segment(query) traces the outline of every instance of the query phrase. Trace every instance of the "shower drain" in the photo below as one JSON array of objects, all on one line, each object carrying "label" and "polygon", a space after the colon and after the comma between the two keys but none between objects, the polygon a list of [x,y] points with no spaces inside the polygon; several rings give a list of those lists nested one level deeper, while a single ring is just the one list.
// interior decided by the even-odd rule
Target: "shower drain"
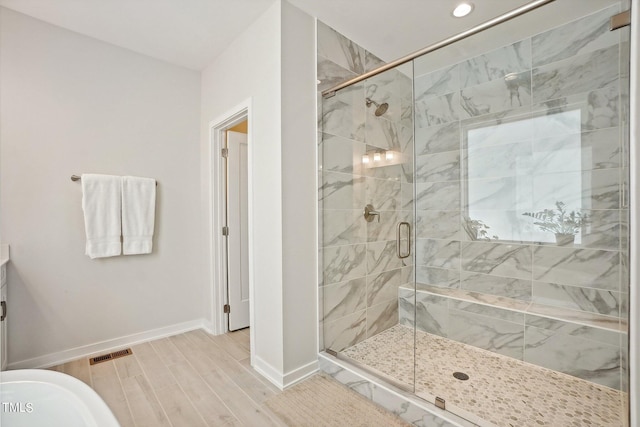
[{"label": "shower drain", "polygon": [[453,375],[456,379],[464,381],[469,379],[469,375],[466,374],[462,372],[454,372]]}]

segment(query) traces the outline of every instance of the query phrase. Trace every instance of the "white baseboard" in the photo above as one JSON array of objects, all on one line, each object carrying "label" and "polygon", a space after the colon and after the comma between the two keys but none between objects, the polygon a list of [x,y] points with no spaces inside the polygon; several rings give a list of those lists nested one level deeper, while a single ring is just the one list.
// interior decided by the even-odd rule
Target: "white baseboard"
[{"label": "white baseboard", "polygon": [[252,357],[253,368],[282,391],[284,387],[283,384],[283,374],[255,354],[253,358]]},{"label": "white baseboard", "polygon": [[43,368],[54,366],[81,358],[107,352],[125,347],[174,335],[197,329],[203,328],[207,329],[206,320],[194,320],[152,330],[117,338],[74,348],[29,359],[9,363],[8,369],[20,369]]},{"label": "white baseboard", "polygon": [[303,380],[319,371],[319,366],[318,359],[308,364],[293,370],[284,375],[283,382],[284,388],[287,388]]},{"label": "white baseboard", "polygon": [[296,369],[284,374],[257,356],[254,356],[253,363],[253,368],[259,373],[281,390],[291,386],[305,379],[318,371],[318,361],[316,360]]}]

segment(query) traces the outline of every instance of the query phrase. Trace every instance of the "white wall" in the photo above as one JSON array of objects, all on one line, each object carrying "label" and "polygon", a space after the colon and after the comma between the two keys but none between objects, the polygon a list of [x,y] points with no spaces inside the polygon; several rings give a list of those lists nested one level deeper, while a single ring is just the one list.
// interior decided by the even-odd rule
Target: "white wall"
[{"label": "white wall", "polygon": [[[224,51],[202,74],[202,142],[201,146],[203,227],[210,237],[209,219],[212,214],[209,205],[210,184],[209,169],[209,124],[250,98],[252,103],[249,130],[251,156],[253,160],[251,206],[253,258],[253,307],[254,367],[281,387],[315,369],[317,359],[316,270],[315,129],[315,91],[314,20],[286,3],[278,1]],[[208,263],[212,255],[205,243],[204,261]],[[210,311],[206,314],[211,318],[215,314]],[[287,40],[297,36],[299,40]]]},{"label": "white wall", "polygon": [[282,169],[283,279],[284,355],[284,372],[294,378],[305,369],[310,370],[309,362],[317,360],[317,270],[318,247],[317,236],[317,209],[316,106],[316,69],[315,22],[313,18],[284,1],[282,7]]},{"label": "white wall", "polygon": [[[12,366],[28,366],[57,357],[51,354],[204,318],[202,290],[205,286],[197,253],[201,246],[199,199],[199,132],[200,74],[65,30],[0,7],[0,211],[2,240],[12,246],[9,273],[9,360]],[[70,175],[85,173],[150,176],[159,181],[153,254],[92,260],[84,255],[85,238],[81,205],[81,185],[70,181]]]}]

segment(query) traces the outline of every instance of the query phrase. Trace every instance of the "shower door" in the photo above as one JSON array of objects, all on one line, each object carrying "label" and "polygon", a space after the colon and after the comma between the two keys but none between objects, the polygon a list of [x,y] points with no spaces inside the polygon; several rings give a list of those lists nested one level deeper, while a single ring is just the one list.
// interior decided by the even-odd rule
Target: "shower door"
[{"label": "shower door", "polygon": [[415,240],[413,144],[413,107],[411,67],[407,66],[390,70],[322,99],[322,121],[320,178],[322,285],[324,346],[326,350],[370,370],[405,389],[413,390],[414,376],[414,317],[413,313]]}]

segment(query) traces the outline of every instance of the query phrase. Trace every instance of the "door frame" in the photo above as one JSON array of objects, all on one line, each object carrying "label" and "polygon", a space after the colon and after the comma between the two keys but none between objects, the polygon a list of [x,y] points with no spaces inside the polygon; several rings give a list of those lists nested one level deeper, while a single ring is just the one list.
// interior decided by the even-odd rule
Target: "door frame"
[{"label": "door frame", "polygon": [[211,296],[210,319],[212,332],[217,335],[228,332],[228,322],[222,306],[227,303],[226,286],[228,264],[226,247],[227,243],[226,239],[222,234],[222,227],[226,225],[227,196],[225,163],[221,153],[226,141],[226,130],[248,119],[248,133],[247,137],[248,153],[247,169],[248,173],[248,261],[250,310],[250,336],[251,360],[254,353],[254,290],[253,247],[253,217],[252,212],[253,174],[252,109],[252,99],[249,98],[209,123],[209,162],[208,166],[210,190],[209,195],[209,224],[210,232],[209,263],[209,291]]}]

